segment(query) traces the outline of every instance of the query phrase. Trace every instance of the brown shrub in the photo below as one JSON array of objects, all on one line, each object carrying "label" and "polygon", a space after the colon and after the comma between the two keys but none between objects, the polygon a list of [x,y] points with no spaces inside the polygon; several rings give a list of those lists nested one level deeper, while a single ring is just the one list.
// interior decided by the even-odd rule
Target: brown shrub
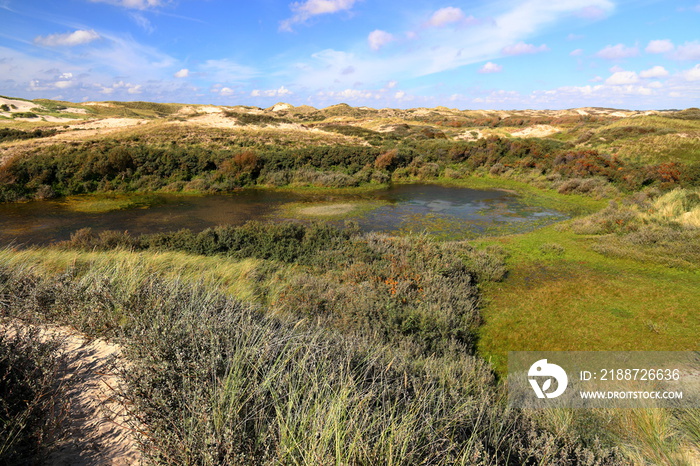
[{"label": "brown shrub", "polygon": [[392,149],[378,156],[374,163],[375,168],[381,170],[385,170],[389,169],[397,163],[398,149]]}]

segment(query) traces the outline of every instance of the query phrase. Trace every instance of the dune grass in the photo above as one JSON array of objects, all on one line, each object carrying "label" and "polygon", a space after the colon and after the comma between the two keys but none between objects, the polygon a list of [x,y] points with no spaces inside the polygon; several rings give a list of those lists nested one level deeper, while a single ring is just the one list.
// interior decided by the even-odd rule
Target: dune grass
[{"label": "dune grass", "polygon": [[[538,463],[579,464],[585,457],[596,458],[600,464],[616,464],[620,457],[616,448],[579,434],[580,424],[572,423],[555,438],[537,418],[507,408],[490,369],[480,358],[470,355],[465,323],[473,318],[473,280],[468,268],[489,259],[483,255],[469,256],[470,248],[461,248],[468,262],[448,258],[447,251],[455,252],[457,244],[438,245],[427,238],[391,239],[376,234],[355,238],[310,266],[248,259],[231,261],[224,257],[121,250],[95,252],[49,249],[0,252],[3,269],[0,277],[1,313],[31,321],[48,321],[71,325],[89,334],[113,337],[125,344],[132,366],[123,374],[130,387],[123,395],[139,420],[149,428],[143,438],[145,455],[156,464],[370,464],[515,464]],[[251,298],[248,304],[231,298],[227,289]],[[465,303],[470,310],[461,318]]]}]

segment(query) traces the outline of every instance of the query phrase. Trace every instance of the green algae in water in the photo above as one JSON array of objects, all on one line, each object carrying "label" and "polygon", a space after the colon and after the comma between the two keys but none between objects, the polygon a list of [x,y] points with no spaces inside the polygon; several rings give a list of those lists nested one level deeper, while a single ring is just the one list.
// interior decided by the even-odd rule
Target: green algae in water
[{"label": "green algae in water", "polygon": [[351,200],[344,201],[340,200],[329,202],[296,202],[286,203],[280,206],[276,212],[271,215],[274,217],[283,217],[305,219],[332,220],[351,219],[355,219],[364,215],[389,203],[387,201],[377,200]]},{"label": "green algae in water", "polygon": [[61,204],[70,211],[95,214],[127,209],[138,208],[146,209],[161,202],[158,196],[153,195],[123,194],[102,194],[100,195],[72,196],[60,202]]}]

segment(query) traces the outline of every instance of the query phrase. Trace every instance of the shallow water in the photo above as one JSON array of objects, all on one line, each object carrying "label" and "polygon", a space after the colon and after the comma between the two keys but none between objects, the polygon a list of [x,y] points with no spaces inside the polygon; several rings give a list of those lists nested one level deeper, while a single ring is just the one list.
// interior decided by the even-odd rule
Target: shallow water
[{"label": "shallow water", "polygon": [[426,232],[449,239],[468,238],[486,234],[497,234],[525,231],[563,219],[565,215],[558,212],[524,204],[516,195],[500,190],[481,190],[433,185],[410,184],[359,194],[337,194],[292,192],[251,189],[229,194],[203,196],[161,195],[153,196],[154,203],[148,207],[138,207],[102,213],[77,212],[69,207],[76,200],[36,201],[18,204],[0,204],[0,244],[42,244],[69,239],[71,233],[81,228],[90,227],[97,231],[106,230],[128,231],[133,234],[163,232],[187,228],[195,230],[226,224],[238,225],[250,220],[298,220],[309,221],[309,217],[298,217],[284,207],[293,203],[306,203],[310,205],[378,201],[376,208],[363,210],[357,215],[350,215],[344,219],[356,220],[364,231],[405,232]]}]

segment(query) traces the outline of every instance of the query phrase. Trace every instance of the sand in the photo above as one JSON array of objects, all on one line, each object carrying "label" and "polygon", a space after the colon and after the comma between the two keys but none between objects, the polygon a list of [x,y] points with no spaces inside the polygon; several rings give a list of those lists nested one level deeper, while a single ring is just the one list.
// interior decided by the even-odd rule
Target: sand
[{"label": "sand", "polygon": [[[114,392],[120,387],[122,382],[115,372],[115,365],[124,362],[121,358],[121,347],[100,339],[91,340],[68,327],[50,326],[41,326],[41,335],[47,339],[57,336],[62,340],[62,348],[66,355],[65,362],[59,375],[61,382],[66,388],[66,397],[61,402],[60,410],[65,410],[67,417],[60,427],[65,435],[54,450],[46,459],[45,463],[55,465],[132,465],[141,463],[141,455],[138,449],[133,429],[128,426],[133,424],[125,409],[117,400]],[[0,328],[7,328],[12,335],[13,329],[11,325],[0,324]],[[14,324],[27,325],[16,320]]]},{"label": "sand", "polygon": [[528,127],[510,134],[514,137],[525,137],[523,138],[532,137],[546,137],[561,131],[559,129],[549,125],[536,125],[534,126]]}]

